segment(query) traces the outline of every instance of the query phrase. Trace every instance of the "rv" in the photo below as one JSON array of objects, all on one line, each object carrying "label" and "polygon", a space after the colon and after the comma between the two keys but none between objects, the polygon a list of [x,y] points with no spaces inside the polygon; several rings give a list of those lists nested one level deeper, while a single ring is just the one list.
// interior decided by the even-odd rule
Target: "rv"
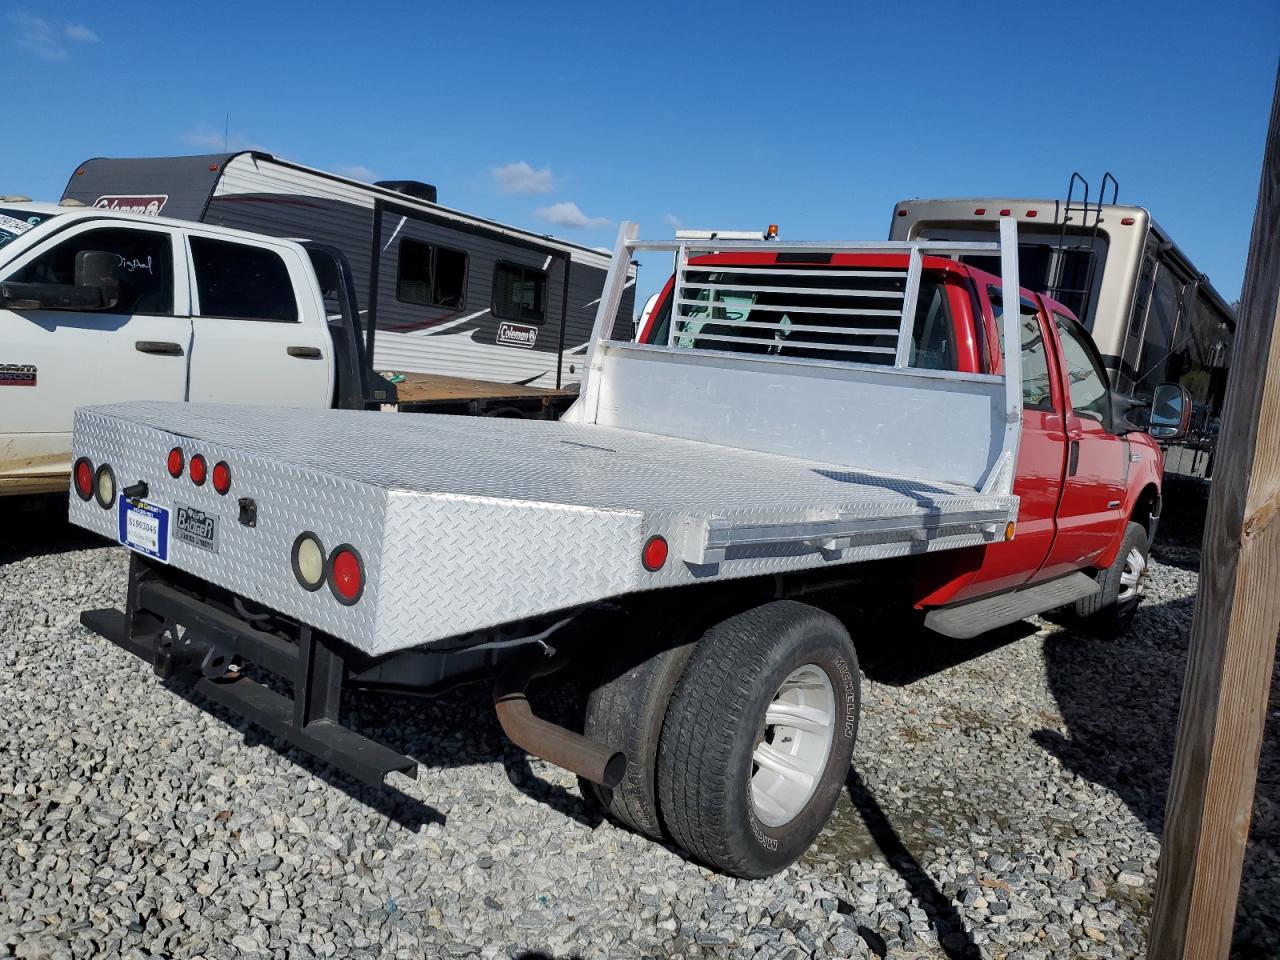
[{"label": "rv", "polygon": [[[1018,220],[1021,284],[1046,294],[1070,308],[1095,340],[1116,390],[1149,401],[1159,383],[1172,382],[1186,387],[1194,403],[1189,434],[1166,450],[1166,472],[1205,479],[1211,476],[1235,328],[1235,313],[1144,207],[1117,205],[1118,185],[1108,173],[1096,198],[1091,202],[1088,185],[1079,174],[1073,174],[1066,201],[998,198],[902,201],[895,206],[890,233],[891,240],[991,240],[1001,216]],[[960,259],[998,274],[999,264],[986,255],[966,255]]]},{"label": "rv", "polygon": [[[360,182],[253,151],[202,156],[89,160],[74,169],[62,198],[95,207],[183,219],[275,236],[324,242],[338,248],[349,261],[374,367],[410,376],[400,389],[401,407],[426,403],[443,412],[522,413],[524,407],[563,409],[573,400],[610,255],[555,238],[536,234],[438,205],[436,187],[416,181]],[[620,315],[630,318],[634,293],[634,273]]]}]

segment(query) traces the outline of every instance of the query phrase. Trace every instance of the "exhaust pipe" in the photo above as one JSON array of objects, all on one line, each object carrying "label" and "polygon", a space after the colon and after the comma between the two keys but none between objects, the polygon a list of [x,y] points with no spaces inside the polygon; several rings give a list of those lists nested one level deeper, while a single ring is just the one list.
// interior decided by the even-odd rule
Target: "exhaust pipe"
[{"label": "exhaust pipe", "polygon": [[534,677],[550,672],[546,657],[539,655],[537,660],[516,656],[499,674],[495,681],[493,695],[495,711],[502,729],[511,742],[532,755],[539,757],[604,787],[614,788],[622,781],[627,765],[625,754],[534,715],[525,694],[526,687]]}]

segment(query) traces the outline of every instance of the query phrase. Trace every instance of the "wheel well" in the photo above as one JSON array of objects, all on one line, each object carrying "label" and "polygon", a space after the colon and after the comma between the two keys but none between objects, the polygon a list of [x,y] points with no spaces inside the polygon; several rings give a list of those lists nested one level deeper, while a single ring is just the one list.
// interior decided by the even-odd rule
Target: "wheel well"
[{"label": "wheel well", "polygon": [[1146,530],[1149,538],[1153,537],[1157,520],[1159,519],[1161,498],[1155,484],[1148,484],[1142,491],[1135,502],[1131,516],[1131,520],[1142,525]]}]

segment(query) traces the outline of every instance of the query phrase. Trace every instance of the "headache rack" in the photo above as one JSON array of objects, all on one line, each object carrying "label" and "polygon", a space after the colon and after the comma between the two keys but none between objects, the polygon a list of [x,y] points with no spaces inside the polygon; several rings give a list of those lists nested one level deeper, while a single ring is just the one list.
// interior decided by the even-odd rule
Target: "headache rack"
[{"label": "headache rack", "polygon": [[[603,350],[621,346],[616,340],[601,344],[613,324],[626,279],[624,266],[641,250],[671,252],[674,266],[666,349],[717,352],[767,361],[838,363],[843,366],[889,368],[902,373],[973,379],[974,375],[914,366],[912,348],[924,279],[923,258],[1000,254],[1004,302],[1015,302],[1019,291],[1016,220],[1002,217],[999,228],[1000,243],[921,240],[883,242],[787,242],[774,239],[752,240],[678,237],[669,241],[639,241],[635,224],[625,221],[619,229],[616,251],[599,308],[580,388],[584,401],[577,420],[590,423],[590,411],[598,408]],[[1005,426],[1001,453],[981,489],[985,493],[1011,493],[1021,425],[1020,341],[1016,314],[1004,315],[1002,331]],[[852,267],[834,263],[834,256],[850,254],[905,256],[906,266]],[[744,255],[736,262],[729,256],[694,263],[709,254]]]}]

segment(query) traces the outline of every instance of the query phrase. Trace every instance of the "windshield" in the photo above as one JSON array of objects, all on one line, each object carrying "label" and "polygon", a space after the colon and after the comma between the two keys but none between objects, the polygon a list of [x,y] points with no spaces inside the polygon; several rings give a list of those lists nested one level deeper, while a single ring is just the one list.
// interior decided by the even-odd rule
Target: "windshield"
[{"label": "windshield", "polygon": [[27,210],[0,207],[0,247],[4,247],[19,236],[36,226],[52,218],[57,214],[37,213]]}]

